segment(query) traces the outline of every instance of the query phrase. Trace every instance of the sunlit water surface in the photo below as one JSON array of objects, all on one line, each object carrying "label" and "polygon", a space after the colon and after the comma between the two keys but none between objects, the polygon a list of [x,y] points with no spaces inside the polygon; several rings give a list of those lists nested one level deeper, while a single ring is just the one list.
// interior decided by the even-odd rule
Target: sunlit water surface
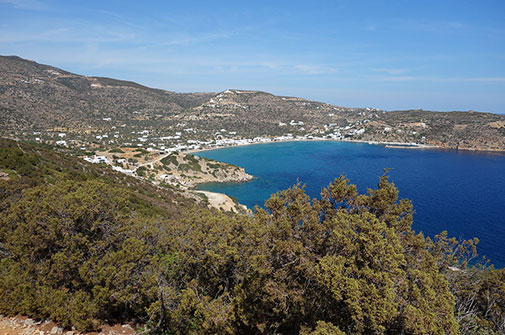
[{"label": "sunlit water surface", "polygon": [[367,188],[375,187],[385,168],[390,168],[390,178],[400,190],[400,196],[412,200],[416,212],[413,228],[430,236],[445,230],[452,236],[464,238],[478,237],[480,241],[478,249],[479,254],[488,256],[496,267],[505,267],[505,155],[492,153],[422,149],[394,149],[376,145],[328,141],[309,141],[305,142],[288,142],[235,147],[202,152],[197,155],[241,166],[249,173],[255,176],[255,180],[245,183],[233,183],[200,185],[200,189],[223,193],[236,197],[242,203],[252,208],[256,205],[262,206],[272,193],[290,187],[299,180],[306,185],[306,192],[313,197],[318,197],[322,187],[326,187],[334,178],[343,174],[356,184],[360,192],[366,192]]}]

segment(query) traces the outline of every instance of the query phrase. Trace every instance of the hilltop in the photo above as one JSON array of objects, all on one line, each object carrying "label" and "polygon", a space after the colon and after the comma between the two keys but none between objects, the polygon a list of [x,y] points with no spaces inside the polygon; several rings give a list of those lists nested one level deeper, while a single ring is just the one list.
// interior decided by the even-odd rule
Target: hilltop
[{"label": "hilltop", "polygon": [[[118,120],[143,120],[145,115],[148,119],[155,119],[159,116],[163,117],[167,114],[179,112],[187,108],[201,104],[210,98],[213,94],[205,93],[183,94],[149,88],[136,83],[100,77],[89,77],[77,75],[63,70],[14,56],[0,57],[0,92],[2,99],[1,108],[4,114],[1,120],[3,129],[26,130],[43,130],[61,126],[75,129],[105,125],[103,118],[109,117]],[[140,114],[133,113],[140,110]]]},{"label": "hilltop", "polygon": [[323,138],[330,139],[406,143],[457,149],[486,150],[505,150],[505,115],[475,112],[438,112],[415,110],[386,112],[375,108],[355,108],[336,106],[295,97],[276,96],[265,92],[231,89],[218,93],[177,93],[148,87],[132,82],[107,78],[83,76],[14,56],[1,56],[0,61],[0,123],[2,136],[59,145],[91,151],[120,146],[134,146],[164,150],[168,148],[190,149],[233,144],[278,140]]}]

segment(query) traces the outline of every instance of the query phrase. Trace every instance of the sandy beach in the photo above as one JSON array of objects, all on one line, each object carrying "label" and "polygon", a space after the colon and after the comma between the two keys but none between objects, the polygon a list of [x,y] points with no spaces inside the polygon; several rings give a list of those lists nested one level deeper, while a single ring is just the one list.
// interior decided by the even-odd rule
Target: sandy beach
[{"label": "sandy beach", "polygon": [[349,139],[345,140],[331,139],[318,138],[316,139],[300,139],[278,140],[266,142],[248,143],[239,144],[227,145],[216,147],[197,149],[195,149],[184,151],[184,153],[189,154],[207,151],[222,149],[226,148],[247,146],[256,145],[276,143],[293,142],[314,142],[321,141],[319,142],[328,141],[342,142],[359,143],[364,143],[372,145],[381,145],[385,146],[389,148],[398,148],[421,149],[444,149],[435,145],[415,144],[410,143],[390,142],[369,141],[361,140],[353,140]]}]

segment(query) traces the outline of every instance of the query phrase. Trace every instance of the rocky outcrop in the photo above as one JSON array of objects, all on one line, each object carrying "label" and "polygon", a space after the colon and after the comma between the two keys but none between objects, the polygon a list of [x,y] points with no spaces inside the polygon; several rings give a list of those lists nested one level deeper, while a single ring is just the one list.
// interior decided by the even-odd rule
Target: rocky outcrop
[{"label": "rocky outcrop", "polygon": [[177,185],[187,188],[192,188],[199,184],[206,183],[237,182],[245,182],[250,180],[254,177],[246,172],[243,168],[230,164],[221,162],[206,158],[182,153],[173,153],[152,163],[146,164],[137,169],[137,174],[143,170],[142,174],[150,178],[173,185]]}]

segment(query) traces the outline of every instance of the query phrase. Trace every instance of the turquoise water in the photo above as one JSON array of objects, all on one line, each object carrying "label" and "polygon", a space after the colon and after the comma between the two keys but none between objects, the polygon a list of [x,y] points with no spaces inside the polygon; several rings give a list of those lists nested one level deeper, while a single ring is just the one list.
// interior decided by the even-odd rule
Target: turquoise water
[{"label": "turquoise water", "polygon": [[478,237],[480,241],[478,248],[479,254],[488,256],[496,267],[505,267],[505,155],[501,154],[425,149],[392,149],[377,145],[328,141],[308,141],[265,144],[228,148],[202,152],[197,155],[234,164],[242,167],[256,178],[250,182],[200,185],[201,189],[232,195],[250,208],[262,204],[272,193],[290,187],[299,180],[306,185],[307,193],[313,197],[318,197],[322,187],[326,187],[336,177],[343,174],[364,193],[368,187],[375,187],[384,168],[390,168],[390,178],[400,190],[400,197],[412,199],[415,211],[413,228],[430,236],[445,230],[452,236],[466,238]]}]

